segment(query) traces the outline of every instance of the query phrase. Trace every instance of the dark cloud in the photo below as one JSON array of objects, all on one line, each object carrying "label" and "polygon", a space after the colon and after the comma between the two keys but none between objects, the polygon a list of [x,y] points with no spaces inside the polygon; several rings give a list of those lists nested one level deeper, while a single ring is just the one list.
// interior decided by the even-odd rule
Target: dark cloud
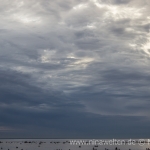
[{"label": "dark cloud", "polygon": [[[113,138],[114,136],[117,138],[121,138],[123,133],[125,138],[135,138],[139,137],[140,138],[143,134],[144,133],[147,138],[149,134],[148,129],[149,120],[148,120],[144,117],[138,117],[108,116],[102,116],[89,113],[77,112],[71,111],[66,111],[64,112],[60,110],[59,111],[55,111],[38,113],[34,113],[14,110],[11,109],[6,112],[10,114],[5,114],[5,118],[2,118],[2,121],[6,124],[10,125],[16,130],[9,132],[3,133],[2,131],[1,135],[5,137],[15,137],[11,135],[15,133],[15,134],[17,138],[22,137],[22,133],[26,138],[32,137],[33,138],[46,138],[52,137],[55,138],[85,138],[85,136],[88,138],[97,138],[101,135],[102,138],[106,138],[108,137]],[[145,123],[145,126],[144,126],[147,131],[143,132],[144,131],[140,129],[143,128],[143,124],[141,123]],[[51,133],[51,136],[48,134]]]},{"label": "dark cloud", "polygon": [[145,0],[87,0],[66,0],[62,2],[61,0],[52,1],[44,0],[26,0],[4,1],[0,0],[0,93],[0,117],[1,137],[48,137],[52,138],[101,137],[106,138],[117,137],[121,138],[128,137],[148,137],[149,111],[149,67],[150,57],[149,42],[150,38],[149,31],[149,5],[149,1]]}]

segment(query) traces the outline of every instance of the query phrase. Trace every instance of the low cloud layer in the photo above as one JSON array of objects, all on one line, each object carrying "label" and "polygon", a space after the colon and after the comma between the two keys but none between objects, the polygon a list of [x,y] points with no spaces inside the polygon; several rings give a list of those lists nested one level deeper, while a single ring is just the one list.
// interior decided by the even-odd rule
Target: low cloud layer
[{"label": "low cloud layer", "polygon": [[[150,57],[150,2],[147,0],[84,0],[66,0],[62,1],[58,0],[54,1],[42,0],[16,0],[12,1],[8,0],[4,1],[0,0],[0,74],[0,114],[1,118],[0,127],[1,137],[41,137],[57,138],[92,137],[103,137],[107,138],[112,137],[148,137],[147,125],[150,121],[149,99],[150,95],[150,73],[149,69]],[[36,133],[42,128],[42,132]],[[119,122],[117,124],[112,122]]]}]

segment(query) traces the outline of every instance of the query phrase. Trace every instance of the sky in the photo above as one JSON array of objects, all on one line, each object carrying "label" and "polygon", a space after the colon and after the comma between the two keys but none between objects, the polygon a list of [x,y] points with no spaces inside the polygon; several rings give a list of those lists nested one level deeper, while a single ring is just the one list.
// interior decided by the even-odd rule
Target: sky
[{"label": "sky", "polygon": [[54,0],[0,0],[0,138],[148,138],[150,134],[150,67],[150,0]]}]

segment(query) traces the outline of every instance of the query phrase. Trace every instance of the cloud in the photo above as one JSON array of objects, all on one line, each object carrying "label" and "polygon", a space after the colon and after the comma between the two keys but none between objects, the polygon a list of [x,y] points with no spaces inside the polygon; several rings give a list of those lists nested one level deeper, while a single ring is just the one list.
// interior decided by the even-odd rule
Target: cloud
[{"label": "cloud", "polygon": [[[46,130],[50,127],[49,131],[58,136],[63,137],[66,131],[68,136],[77,137],[83,134],[88,137],[92,135],[92,131],[86,134],[89,129],[88,125],[84,131],[84,126],[90,122],[96,122],[99,118],[103,120],[103,125],[112,128],[108,125],[113,120],[118,121],[127,129],[129,124],[125,124],[127,119],[131,122],[130,128],[136,125],[144,130],[137,133],[136,135],[145,135],[146,127],[143,117],[149,122],[149,71],[149,58],[150,54],[149,47],[150,40],[149,27],[150,23],[149,10],[149,0],[104,0],[79,0],[52,1],[44,0],[26,0],[4,1],[0,0],[0,32],[1,36],[0,45],[0,105],[2,117],[2,126],[11,128],[17,127],[26,130],[32,128],[40,121],[39,125],[37,125],[37,130],[42,127],[44,131],[42,135],[48,136]],[[95,129],[93,135],[97,136],[98,127],[101,123],[101,120],[97,125],[90,123]],[[23,130],[17,132],[17,137],[23,133],[26,137],[32,134],[26,134]],[[115,127],[115,123],[113,126],[118,135],[122,132]],[[67,121],[72,123],[67,130]],[[35,137],[39,135],[33,130]],[[124,119],[119,119],[121,115]],[[110,136],[105,129],[105,133]],[[37,115],[38,119],[34,119]],[[137,132],[136,128],[133,132]],[[8,133],[9,136],[14,136]],[[139,121],[137,124],[136,119]],[[76,122],[80,123],[76,125]],[[55,132],[52,132],[53,128]]]}]

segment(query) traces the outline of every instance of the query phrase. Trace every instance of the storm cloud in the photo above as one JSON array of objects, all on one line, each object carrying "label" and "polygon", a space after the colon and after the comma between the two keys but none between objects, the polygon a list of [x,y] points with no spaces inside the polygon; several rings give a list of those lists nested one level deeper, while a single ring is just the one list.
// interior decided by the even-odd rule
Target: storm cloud
[{"label": "storm cloud", "polygon": [[28,137],[49,138],[113,138],[135,138],[142,137],[146,138],[149,134],[148,125],[150,121],[149,99],[150,95],[150,73],[149,69],[150,59],[150,16],[150,1],[146,0],[62,0],[57,0],[53,1],[47,0],[0,0],[0,119],[0,137],[10,138],[24,138]]}]

